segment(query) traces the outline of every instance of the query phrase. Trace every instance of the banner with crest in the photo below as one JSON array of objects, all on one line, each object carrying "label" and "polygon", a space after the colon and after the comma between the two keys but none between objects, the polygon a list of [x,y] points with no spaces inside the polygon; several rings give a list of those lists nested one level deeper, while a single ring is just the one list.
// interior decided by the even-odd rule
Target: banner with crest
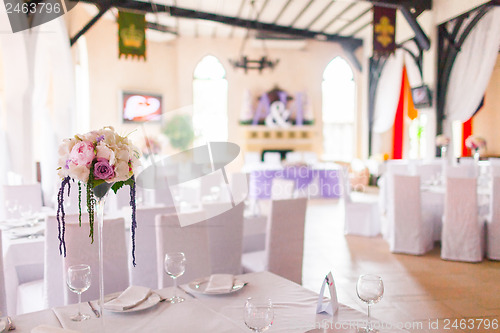
[{"label": "banner with crest", "polygon": [[119,30],[118,28],[119,38],[119,59],[124,54],[126,58],[129,56],[146,59],[146,33],[145,35],[146,24],[145,15],[131,12],[119,11],[118,20]]}]

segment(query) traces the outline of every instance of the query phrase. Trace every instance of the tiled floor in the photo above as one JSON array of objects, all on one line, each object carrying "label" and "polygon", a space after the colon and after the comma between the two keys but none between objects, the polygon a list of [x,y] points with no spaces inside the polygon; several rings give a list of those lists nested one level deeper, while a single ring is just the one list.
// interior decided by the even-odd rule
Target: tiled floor
[{"label": "tiled floor", "polygon": [[[441,260],[439,244],[429,253],[423,256],[390,254],[388,244],[380,237],[371,238],[355,236],[344,236],[343,231],[343,213],[342,201],[330,200],[310,200],[307,213],[305,237],[303,285],[318,292],[326,272],[331,270],[336,281],[339,302],[366,312],[366,305],[357,299],[355,287],[358,276],[367,273],[377,274],[383,278],[385,291],[383,299],[372,307],[372,315],[380,319],[400,324],[413,325],[412,332],[500,332],[500,328],[485,328],[484,323],[478,328],[481,319],[496,320],[500,326],[500,262],[485,260],[481,263],[475,264],[455,262]],[[470,325],[471,329],[457,329],[452,326],[455,319],[459,320],[455,323],[460,328],[460,323]]]}]

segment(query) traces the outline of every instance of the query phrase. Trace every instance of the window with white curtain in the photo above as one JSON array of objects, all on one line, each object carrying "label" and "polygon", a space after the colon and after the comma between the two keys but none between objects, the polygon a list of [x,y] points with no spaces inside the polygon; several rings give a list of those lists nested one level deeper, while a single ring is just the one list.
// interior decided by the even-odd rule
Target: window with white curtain
[{"label": "window with white curtain", "polygon": [[195,134],[195,146],[201,145],[211,141],[227,141],[228,137],[227,97],[228,84],[225,78],[226,72],[224,68],[218,59],[211,55],[207,55],[199,62],[194,71],[193,90],[193,127]]},{"label": "window with white curtain", "polygon": [[345,60],[340,57],[336,57],[328,64],[323,73],[322,92],[323,147],[324,149],[324,159],[342,161],[350,161],[354,158],[355,152],[355,93],[356,87],[352,70],[350,66]]}]

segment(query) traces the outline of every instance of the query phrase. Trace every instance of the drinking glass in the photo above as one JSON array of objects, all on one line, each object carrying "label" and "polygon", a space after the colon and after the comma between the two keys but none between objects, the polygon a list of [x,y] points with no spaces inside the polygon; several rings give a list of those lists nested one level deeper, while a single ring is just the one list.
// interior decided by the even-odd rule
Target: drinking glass
[{"label": "drinking glass", "polygon": [[361,275],[358,280],[356,288],[358,297],[364,302],[368,304],[368,312],[367,323],[366,327],[360,328],[359,327],[358,332],[378,332],[371,327],[370,316],[370,306],[380,301],[383,295],[384,291],[384,287],[382,279],[379,276],[367,274],[368,275]]},{"label": "drinking glass", "polygon": [[170,303],[179,303],[184,301],[184,298],[177,296],[177,278],[183,275],[185,271],[185,267],[186,259],[184,253],[180,252],[173,252],[165,254],[164,266],[166,273],[173,279],[174,285],[174,296],[167,299]]},{"label": "drinking glass", "polygon": [[70,290],[78,294],[78,313],[70,318],[74,321],[81,321],[89,319],[90,317],[89,315],[81,313],[81,294],[89,288],[91,284],[91,273],[90,266],[85,264],[75,265],[68,268],[67,280],[67,284]]},{"label": "drinking glass", "polygon": [[274,311],[272,301],[269,299],[255,299],[251,297],[246,300],[244,311],[244,319],[246,326],[250,329],[255,332],[263,332],[269,329],[273,323],[274,315]]}]

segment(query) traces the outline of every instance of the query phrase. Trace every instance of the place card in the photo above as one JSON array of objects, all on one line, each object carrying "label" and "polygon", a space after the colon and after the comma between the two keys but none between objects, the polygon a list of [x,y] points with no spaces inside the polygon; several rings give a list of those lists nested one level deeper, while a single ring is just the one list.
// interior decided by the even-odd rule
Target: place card
[{"label": "place card", "polygon": [[[336,291],[334,280],[331,271],[326,276],[323,282],[319,295],[317,307],[317,313],[321,313],[325,312],[333,316],[337,311],[339,306]],[[325,291],[325,287],[327,287],[330,293],[330,300],[327,304],[323,303],[323,296]]]}]

